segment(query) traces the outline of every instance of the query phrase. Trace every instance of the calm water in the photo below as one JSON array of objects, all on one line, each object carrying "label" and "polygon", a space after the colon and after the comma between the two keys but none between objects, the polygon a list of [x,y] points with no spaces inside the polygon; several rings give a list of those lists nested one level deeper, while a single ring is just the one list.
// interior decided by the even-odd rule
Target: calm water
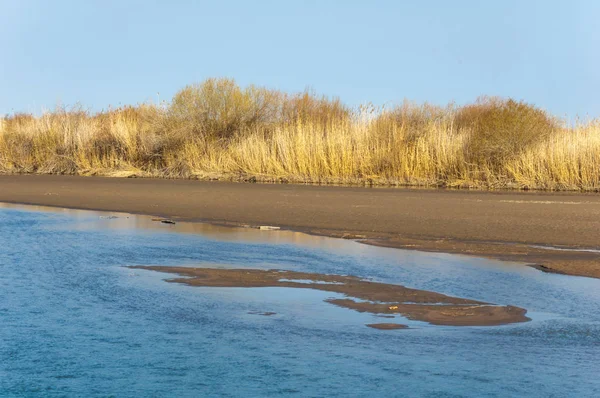
[{"label": "calm water", "polygon": [[[0,396],[345,396],[422,396],[437,397],[564,396],[600,397],[600,280],[546,274],[524,266],[458,256],[414,252],[371,247],[358,243],[281,231],[256,231],[180,223],[175,226],[160,224],[143,217],[101,213],[0,205]],[[197,288],[163,282],[165,274],[126,269],[125,265],[185,265],[220,267],[277,268],[311,272],[349,274],[501,304],[512,304],[529,309],[532,323],[484,328],[438,327],[399,318],[394,321],[411,325],[411,330],[381,331],[368,328],[364,324],[388,320],[323,303],[332,293],[298,289],[265,288],[249,289]],[[277,312],[271,318],[248,313],[256,310]]]}]

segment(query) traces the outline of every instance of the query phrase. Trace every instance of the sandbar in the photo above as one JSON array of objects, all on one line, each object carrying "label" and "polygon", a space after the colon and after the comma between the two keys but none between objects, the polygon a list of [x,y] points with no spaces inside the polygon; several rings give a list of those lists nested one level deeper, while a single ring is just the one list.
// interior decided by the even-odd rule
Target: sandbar
[{"label": "sandbar", "polygon": [[338,306],[362,312],[368,312],[374,314],[397,314],[411,320],[427,322],[436,325],[461,326],[490,326],[526,322],[530,320],[526,315],[526,310],[518,307],[496,305],[480,301],[454,297],[434,292],[409,288],[399,285],[368,281],[355,276],[320,274],[282,270],[203,268],[155,266],[131,266],[130,269],[141,269],[176,274],[179,278],[166,279],[169,282],[180,283],[192,286],[237,288],[276,287],[311,289],[342,294],[347,298],[332,298],[324,301]]}]

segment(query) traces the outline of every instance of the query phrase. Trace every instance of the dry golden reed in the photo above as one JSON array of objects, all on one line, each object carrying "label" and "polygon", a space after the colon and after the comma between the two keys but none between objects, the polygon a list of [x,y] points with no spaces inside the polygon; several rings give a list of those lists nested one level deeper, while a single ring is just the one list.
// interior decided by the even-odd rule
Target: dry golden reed
[{"label": "dry golden reed", "polygon": [[81,109],[57,109],[39,116],[16,114],[0,118],[0,173],[24,173],[217,179],[322,183],[542,189],[555,190],[596,190],[600,188],[600,122],[596,121],[570,126],[527,103],[507,99],[483,97],[471,105],[438,107],[427,104],[418,105],[407,102],[392,109],[378,109],[366,105],[353,110],[336,99],[330,99],[307,92],[292,95],[256,86],[240,87],[231,79],[210,79],[200,84],[187,86],[176,94],[171,102],[159,105],[143,104],[91,114]]}]

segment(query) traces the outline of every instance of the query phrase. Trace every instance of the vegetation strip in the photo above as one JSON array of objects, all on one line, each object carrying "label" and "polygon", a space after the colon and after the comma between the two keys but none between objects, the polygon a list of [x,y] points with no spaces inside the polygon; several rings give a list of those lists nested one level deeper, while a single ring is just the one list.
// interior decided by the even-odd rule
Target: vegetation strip
[{"label": "vegetation strip", "polygon": [[559,190],[600,190],[600,124],[597,120],[570,125],[529,104],[509,99],[484,97],[466,106],[448,105],[444,107],[406,102],[395,108],[377,108],[369,105],[351,109],[338,100],[318,96],[310,92],[291,94],[256,86],[240,87],[231,79],[210,79],[202,83],[188,86],[178,92],[170,102],[121,107],[91,114],[81,108],[57,109],[39,116],[17,113],[0,118],[0,173],[27,173],[215,179],[381,185],[413,185],[494,188],[517,188]]}]

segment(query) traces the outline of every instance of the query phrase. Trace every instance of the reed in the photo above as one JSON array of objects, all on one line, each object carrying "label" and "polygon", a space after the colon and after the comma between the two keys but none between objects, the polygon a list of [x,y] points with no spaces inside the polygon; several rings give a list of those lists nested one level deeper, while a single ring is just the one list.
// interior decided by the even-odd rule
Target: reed
[{"label": "reed", "polygon": [[210,79],[202,83],[185,87],[170,102],[159,105],[141,104],[91,114],[79,108],[59,108],[41,115],[15,114],[0,118],[0,173],[26,173],[219,179],[321,183],[434,186],[563,190],[600,190],[600,121],[593,121],[568,127],[560,120],[529,104],[508,99],[483,97],[472,104],[460,107],[450,104],[444,107],[406,102],[392,110],[367,106],[351,109],[338,100],[318,96],[311,92],[289,94],[256,86],[240,87],[232,79]]}]

